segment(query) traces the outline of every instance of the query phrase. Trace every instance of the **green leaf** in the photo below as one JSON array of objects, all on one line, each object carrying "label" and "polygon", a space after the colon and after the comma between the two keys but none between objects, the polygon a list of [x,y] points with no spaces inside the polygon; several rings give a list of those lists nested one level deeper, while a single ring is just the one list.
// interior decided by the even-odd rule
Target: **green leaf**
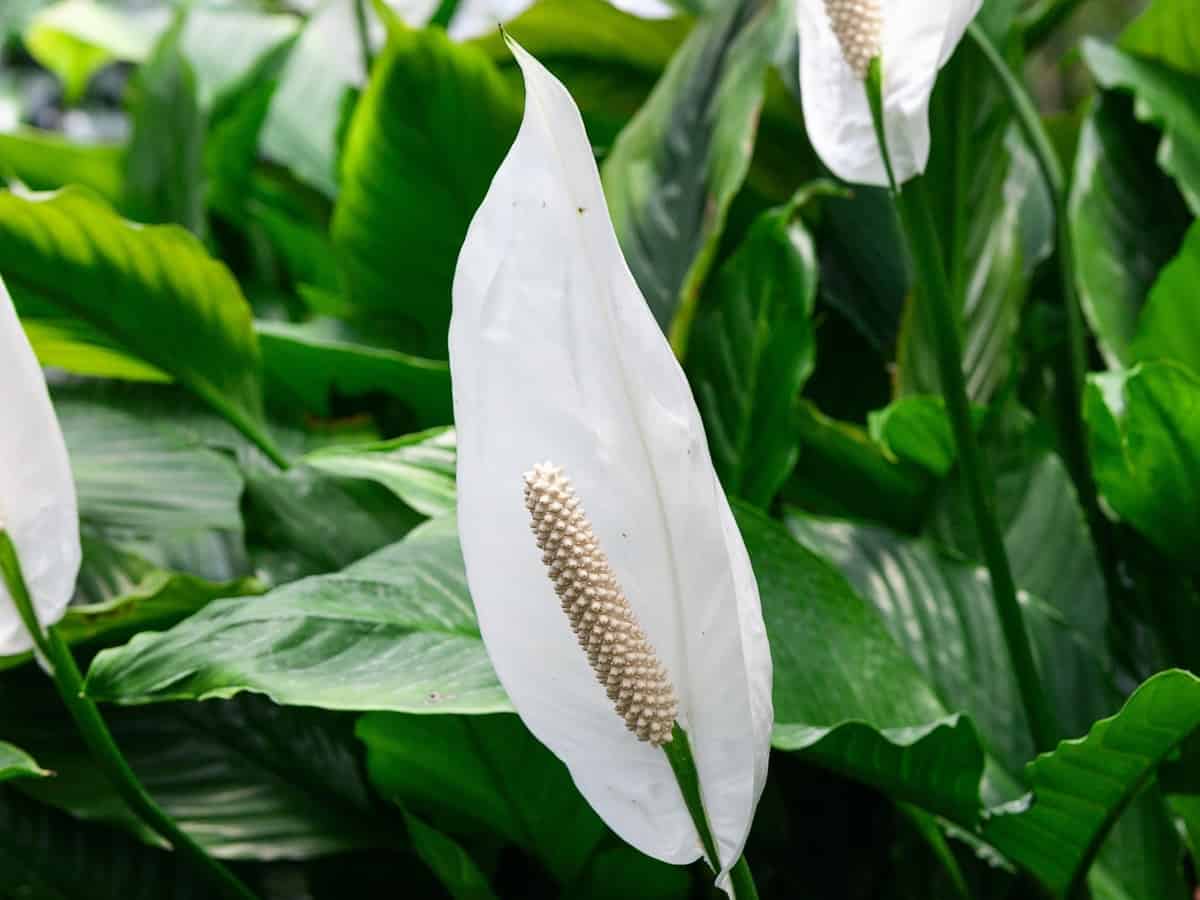
[{"label": "green leaf", "polygon": [[[580,108],[591,141],[595,147],[608,149],[624,125],[638,112],[689,30],[691,23],[685,16],[662,20],[646,19],[623,12],[605,0],[542,0],[505,25],[507,32],[563,82]],[[523,83],[513,58],[499,33],[491,33],[472,42],[487,54],[519,93]]]},{"label": "green leaf", "polygon": [[[792,512],[785,517],[789,530],[806,546],[833,562],[879,613],[892,637],[907,653],[946,709],[969,714],[978,728],[988,752],[1011,773],[1016,773],[1033,752],[985,569],[945,555],[927,540],[903,538],[880,528],[802,516]],[[1101,714],[1112,710],[1112,691],[1103,662],[1063,620],[1059,614],[1038,599],[1023,593],[1020,601],[1056,716],[1069,733],[1080,733]]]},{"label": "green leaf", "polygon": [[562,883],[575,879],[605,832],[604,825],[578,793],[565,766],[531,736],[516,716],[424,716],[372,713],[360,718],[357,733],[366,746],[368,771],[377,790],[390,799],[402,803],[448,833],[470,835],[492,832],[532,853]]},{"label": "green leaf", "polygon": [[967,824],[974,821],[980,806],[979,786],[985,760],[974,726],[966,717],[951,715],[914,664],[888,632],[877,614],[830,565],[797,543],[784,527],[745,506],[737,507],[737,517],[752,558],[770,638],[774,671],[775,728],[771,744],[779,750],[798,750],[817,763]]},{"label": "green leaf", "polygon": [[335,709],[486,713],[510,709],[488,661],[469,598],[454,517],[443,517],[416,528],[406,539],[338,573],[314,577],[280,587],[259,598],[217,601],[166,633],[142,633],[125,646],[100,653],[89,672],[88,692],[97,698],[125,703],[232,696],[245,690],[265,693],[278,702]]},{"label": "green leaf", "polygon": [[[911,395],[901,398],[881,410],[870,413],[868,421],[871,436],[891,458],[917,465],[939,478],[946,477],[958,456],[950,423],[941,396]],[[978,425],[986,412],[981,408],[973,408],[973,418]]]},{"label": "green leaf", "polygon": [[1041,755],[1027,766],[1027,777],[1032,789],[1031,802],[996,811],[984,823],[983,834],[988,841],[1036,875],[1056,896],[1069,897],[1078,888],[1108,829],[1151,777],[1167,755],[1200,725],[1200,681],[1191,674],[1177,670],[1160,673],[1139,687],[1115,716],[1095,723],[1085,738],[1061,743],[1054,752]]},{"label": "green leaf", "polygon": [[231,95],[240,91],[245,81],[271,53],[289,42],[299,33],[300,20],[291,15],[268,14],[234,8],[209,8],[201,5],[189,10],[180,36],[180,50],[195,72],[197,98],[202,109],[213,112]]},{"label": "green leaf", "polygon": [[24,127],[12,132],[0,134],[0,177],[7,180],[16,179],[36,190],[50,190],[73,184],[89,189],[110,204],[119,205],[124,197],[124,147],[114,144],[89,144],[66,139],[55,133]]},{"label": "green leaf", "polygon": [[298,326],[281,323],[258,322],[255,327],[261,342],[270,396],[288,398],[300,408],[321,415],[329,415],[331,394],[350,395],[381,393],[394,398],[410,411],[414,426],[418,428],[448,424],[452,419],[449,368],[447,363],[356,343],[338,337],[315,325]]},{"label": "green leaf", "polygon": [[685,900],[693,896],[691,879],[688,868],[665,864],[643,854],[628,845],[596,851],[589,864],[568,890],[571,900],[623,900],[635,896],[643,900]]},{"label": "green leaf", "polygon": [[62,80],[67,102],[74,103],[80,99],[92,75],[100,68],[114,61],[140,62],[148,58],[158,34],[166,24],[165,18],[156,14],[130,15],[111,6],[87,0],[65,0],[38,12],[29,22],[24,37],[25,46],[37,61],[55,73]]},{"label": "green leaf", "polygon": [[1163,138],[1158,148],[1157,161],[1163,170],[1175,178],[1193,213],[1200,215],[1200,99],[1200,76],[1187,75],[1155,61],[1139,59],[1095,40],[1084,40],[1083,55],[1092,74],[1104,88],[1129,90],[1135,96],[1134,112],[1139,121],[1153,124],[1163,130]]},{"label": "green leaf", "polygon": [[1098,98],[1085,121],[1078,145],[1069,206],[1071,234],[1078,265],[1077,280],[1083,310],[1111,369],[1133,362],[1129,345],[1134,336],[1138,315],[1161,268],[1176,254],[1191,217],[1173,181],[1153,162],[1158,132],[1133,120],[1128,99],[1111,93]]},{"label": "green leaf", "polygon": [[352,312],[397,341],[399,348],[431,358],[446,359],[451,289],[458,254],[469,225],[517,131],[521,115],[520,101],[484,54],[476,48],[454,44],[439,28],[419,31],[394,29],[351,120],[342,161],[342,187],[332,225],[334,244],[345,270]]},{"label": "green leaf", "polygon": [[68,395],[58,397],[55,406],[72,462],[82,524],[136,541],[177,533],[222,530],[241,533],[242,523],[239,507],[244,483],[236,464],[177,428],[104,405]]},{"label": "green leaf", "polygon": [[114,830],[80,822],[45,805],[31,801],[10,790],[0,791],[0,893],[7,897],[46,900],[200,900],[194,870],[175,855],[143,845]]},{"label": "green leaf", "polygon": [[[231,859],[302,859],[359,848],[389,845],[387,822],[374,813],[368,785],[362,777],[349,723],[312,710],[279,708],[260,698],[242,698],[236,701],[104,713],[115,739],[142,784],[177,823],[216,857]],[[30,696],[24,713],[13,697],[5,697],[6,719],[17,719],[10,727],[56,771],[56,778],[21,785],[24,792],[80,818],[120,825],[152,845],[162,841],[131,813],[92,760],[69,719],[59,713],[48,691]],[[33,704],[39,697],[50,712],[39,713]]]},{"label": "green leaf", "polygon": [[193,235],[175,226],[139,227],[122,219],[78,191],[70,189],[30,198],[0,192],[0,270],[25,317],[30,303],[79,318],[118,347],[173,376],[239,428],[250,433],[261,429],[260,355],[248,305],[230,271],[210,257]]},{"label": "green leaf", "polygon": [[792,411],[795,400],[815,365],[815,338],[811,319],[817,278],[815,250],[809,233],[795,218],[795,206],[790,204],[763,214],[710,286],[707,308],[699,314],[693,329],[689,368],[706,428],[715,465],[726,491],[765,508],[791,472],[800,453]]},{"label": "green leaf", "polygon": [[432,518],[456,509],[455,473],[456,469],[456,435],[452,428],[441,428],[378,443],[321,449],[309,454],[304,461],[309,466],[331,475],[347,478],[366,478],[382,484],[415,510]]},{"label": "green leaf", "polygon": [[198,100],[194,72],[179,48],[184,19],[178,17],[174,25],[164,32],[150,56],[139,69],[133,84],[131,105],[132,133],[125,161],[126,208],[130,217],[140,222],[180,224],[198,236],[205,232],[203,169],[206,121]]},{"label": "green leaf", "polygon": [[618,237],[630,267],[659,324],[685,342],[700,287],[713,260],[730,203],[742,185],[750,165],[767,67],[788,24],[788,4],[763,4],[755,0],[740,0],[723,6],[694,27],[643,107],[621,133],[602,168],[605,192]]},{"label": "green leaf", "polygon": [[1139,56],[1153,58],[1182,71],[1200,76],[1200,26],[1189,0],[1153,0],[1135,21],[1127,27],[1120,37],[1119,45],[1122,50]]},{"label": "green leaf", "polygon": [[471,858],[461,846],[444,834],[426,824],[417,817],[405,811],[404,816],[410,840],[417,854],[436,876],[454,900],[494,900],[495,896],[492,892],[485,877]]},{"label": "green leaf", "polygon": [[39,766],[30,755],[12,744],[0,740],[0,783],[13,779],[31,777],[44,777],[51,774]]},{"label": "green leaf", "polygon": [[1163,552],[1191,570],[1196,566],[1195,550],[1200,531],[1200,377],[1189,370],[1170,362],[1143,363],[1131,370],[1090,375],[1083,409],[1088,428],[1090,454],[1099,492],[1109,507],[1141,532]]},{"label": "green leaf", "polygon": [[1188,231],[1179,255],[1163,268],[1150,291],[1148,299],[1139,319],[1137,329],[1130,348],[1131,358],[1141,361],[1167,360],[1183,364],[1195,372],[1200,372],[1200,312],[1195,301],[1200,280],[1200,224],[1194,224]]}]

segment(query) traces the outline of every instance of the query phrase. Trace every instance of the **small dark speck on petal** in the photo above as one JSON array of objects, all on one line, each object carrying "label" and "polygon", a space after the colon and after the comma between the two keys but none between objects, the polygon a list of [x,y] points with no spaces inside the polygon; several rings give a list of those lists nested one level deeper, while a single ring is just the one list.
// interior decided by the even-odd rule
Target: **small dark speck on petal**
[{"label": "small dark speck on petal", "polygon": [[442,695],[436,691],[430,691],[427,696],[427,701],[431,703],[437,703],[442,699]]},{"label": "small dark speck on petal", "polygon": [[586,212],[585,207],[577,207],[577,209],[578,213],[582,215]]}]

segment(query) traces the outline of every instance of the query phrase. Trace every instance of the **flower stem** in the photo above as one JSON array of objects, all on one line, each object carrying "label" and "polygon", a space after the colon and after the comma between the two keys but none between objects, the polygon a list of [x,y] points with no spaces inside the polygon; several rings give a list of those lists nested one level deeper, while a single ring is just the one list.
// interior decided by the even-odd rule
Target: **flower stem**
[{"label": "flower stem", "polygon": [[[673,728],[671,741],[663,745],[663,750],[671,766],[690,814],[695,825],[708,860],[714,871],[720,870],[720,862],[715,843],[708,824],[699,787],[699,777],[686,732],[676,723]],[[753,878],[744,854],[730,871],[735,900],[759,900]]]},{"label": "flower stem", "polygon": [[371,47],[368,21],[366,10],[366,0],[353,0],[356,29],[365,77],[369,79],[373,66],[373,53]]},{"label": "flower stem", "polygon": [[429,26],[434,26],[448,29],[449,25],[453,19],[459,5],[459,0],[442,0],[429,21]]},{"label": "flower stem", "polygon": [[1016,119],[1037,162],[1053,204],[1060,288],[1066,323],[1068,351],[1057,377],[1061,411],[1063,454],[1079,495],[1093,540],[1099,549],[1110,596],[1121,593],[1120,580],[1111,561],[1116,558],[1112,528],[1100,508],[1095,480],[1091,469],[1082,414],[1083,395],[1088,367],[1087,341],[1078,289],[1076,249],[1070,232],[1067,183],[1056,152],[1030,96],[986,33],[974,22],[966,32],[980,51],[1003,89]]},{"label": "flower stem", "polygon": [[231,900],[257,900],[256,895],[231,872],[182,831],[149,795],[123,757],[94,702],[84,695],[82,677],[69,648],[53,626],[44,629],[38,620],[24,580],[16,550],[7,532],[0,528],[0,573],[25,626],[31,635],[40,656],[49,667],[59,694],[98,766],[124,801],[151,828],[208,876],[220,895]]},{"label": "flower stem", "polygon": [[901,191],[896,185],[884,131],[881,66],[878,59],[873,61],[865,84],[876,132],[920,289],[919,302],[934,343],[943,395],[955,438],[962,476],[986,566],[989,572],[996,610],[1036,750],[1042,752],[1053,749],[1059,733],[1037,671],[1000,527],[996,518],[992,478],[976,439],[962,366],[961,342],[956,306],[948,281],[938,234],[923,177],[911,180]]}]

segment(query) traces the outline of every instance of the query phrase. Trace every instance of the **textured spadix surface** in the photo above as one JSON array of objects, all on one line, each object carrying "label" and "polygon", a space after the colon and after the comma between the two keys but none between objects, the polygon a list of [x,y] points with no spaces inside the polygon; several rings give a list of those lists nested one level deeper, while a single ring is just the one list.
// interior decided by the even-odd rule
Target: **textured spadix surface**
[{"label": "textured spadix surface", "polygon": [[[848,182],[886,186],[887,180],[872,123],[861,70],[856,71],[834,29],[834,18],[843,36],[877,28],[882,69],[885,128],[896,177],[901,184],[925,170],[930,150],[929,103],[939,69],[948,61],[968,25],[980,8],[980,0],[796,0],[800,35],[800,83],[806,128],[814,148],[833,173]],[[856,13],[871,18],[860,30],[852,20]]]},{"label": "textured spadix surface", "polygon": [[701,856],[700,843],[664,753],[630,733],[589,666],[557,598],[530,529],[522,476],[538,460],[551,459],[569,473],[617,581],[676,691],[679,724],[689,733],[705,803],[724,868],[740,855],[765,778],[771,723],[771,666],[756,585],[745,548],[710,461],[702,424],[686,380],[634,281],[619,249],[580,112],[563,86],[529,55],[509,41],[525,78],[526,106],[522,126],[468,232],[456,271],[450,353],[458,442],[459,527],[469,584],[488,653],[512,702],[531,731],[565,762],[582,794],[621,837],[651,856],[681,864]]},{"label": "textured spadix surface", "polygon": [[[39,621],[50,625],[60,620],[72,595],[81,557],[75,489],[63,436],[51,404],[43,374],[20,324],[6,287],[0,280],[0,525],[9,535],[15,545]],[[19,617],[8,590],[0,578],[0,655],[12,655],[31,649],[32,642]]]}]

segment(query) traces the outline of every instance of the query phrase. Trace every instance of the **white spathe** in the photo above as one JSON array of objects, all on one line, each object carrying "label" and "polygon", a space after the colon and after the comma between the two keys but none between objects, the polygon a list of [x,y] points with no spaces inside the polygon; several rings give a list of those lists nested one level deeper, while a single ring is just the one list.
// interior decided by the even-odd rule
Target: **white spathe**
[{"label": "white spathe", "polygon": [[[535,0],[462,0],[449,27],[449,34],[457,40],[465,40],[494,32],[498,26],[515,18],[534,4]],[[679,11],[663,0],[608,0],[612,5],[624,11],[643,18],[656,19],[677,15]]]},{"label": "white spathe", "polygon": [[[72,595],[81,560],[79,529],[75,490],[66,447],[39,364],[21,326],[7,289],[0,279],[0,423],[0,524],[15,545],[37,616],[45,626],[60,620]],[[0,656],[25,652],[34,645],[3,582],[0,578]]]},{"label": "white spathe", "polygon": [[[930,153],[929,104],[938,71],[949,59],[983,0],[878,0],[882,18],[881,51],[885,131],[898,184],[924,172]],[[887,187],[887,179],[873,125],[863,81],[847,63],[828,16],[825,0],[796,0],[800,40],[800,89],[806,128],[815,150],[831,171],[846,182]]]},{"label": "white spathe", "polygon": [[771,663],[755,578],[744,545],[711,463],[703,428],[689,385],[625,263],[609,216],[597,169],[579,111],[564,86],[513,41],[509,43],[525,77],[526,109],[518,136],[473,221],[460,254],[453,290],[450,354],[458,444],[459,526],[469,585],[492,664],[523,721],[568,767],[579,790],[616,833],[649,856],[681,865],[700,857],[702,848],[664,753],[628,733],[576,642],[535,544],[523,498],[523,472],[549,458],[569,472],[619,584],[669,674],[679,702],[678,722],[689,734],[723,870],[739,858],[765,781],[772,721]]}]

